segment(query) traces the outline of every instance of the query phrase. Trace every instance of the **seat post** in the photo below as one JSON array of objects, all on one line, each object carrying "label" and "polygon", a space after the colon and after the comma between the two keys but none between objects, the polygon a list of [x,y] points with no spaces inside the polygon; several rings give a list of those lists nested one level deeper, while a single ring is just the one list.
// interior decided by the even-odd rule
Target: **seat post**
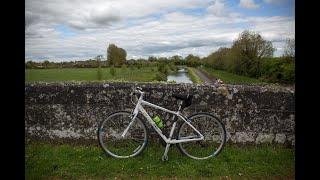
[{"label": "seat post", "polygon": [[183,101],[180,101],[179,105],[178,112],[182,109],[181,108]]}]

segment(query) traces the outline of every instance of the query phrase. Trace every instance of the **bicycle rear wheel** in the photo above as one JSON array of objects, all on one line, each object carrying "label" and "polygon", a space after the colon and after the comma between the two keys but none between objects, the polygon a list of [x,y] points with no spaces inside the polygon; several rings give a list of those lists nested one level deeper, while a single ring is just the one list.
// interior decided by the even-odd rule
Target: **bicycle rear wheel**
[{"label": "bicycle rear wheel", "polygon": [[137,116],[135,121],[129,129],[125,136],[126,137],[121,137],[122,134],[127,127],[131,121],[131,113],[124,111],[120,111],[111,114],[103,121],[100,123],[98,131],[98,137],[99,143],[101,147],[105,152],[113,157],[120,158],[127,158],[136,156],[142,152],[146,146],[148,141],[147,138],[148,138],[147,131],[145,124]]},{"label": "bicycle rear wheel", "polygon": [[[191,115],[188,119],[193,126],[204,136],[204,140],[179,143],[177,144],[180,151],[191,158],[196,159],[207,159],[215,156],[219,154],[223,148],[226,141],[226,131],[224,126],[218,118],[210,114],[206,113],[196,113],[198,114]],[[184,122],[178,129],[178,139],[183,139],[183,137],[199,136],[188,124]]]}]

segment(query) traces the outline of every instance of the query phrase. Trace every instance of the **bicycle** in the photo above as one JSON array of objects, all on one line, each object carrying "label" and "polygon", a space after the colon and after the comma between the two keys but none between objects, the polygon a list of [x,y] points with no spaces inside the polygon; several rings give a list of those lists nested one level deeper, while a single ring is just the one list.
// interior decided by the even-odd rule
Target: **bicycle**
[{"label": "bicycle", "polygon": [[[137,102],[132,112],[124,111],[119,111],[111,113],[105,120],[101,122],[98,128],[98,139],[100,147],[109,155],[116,158],[128,158],[137,156],[145,149],[148,143],[148,130],[144,121],[143,121],[138,117],[139,111],[144,116],[151,125],[151,126],[160,136],[166,144],[165,150],[162,159],[163,161],[168,160],[168,152],[171,144],[177,144],[178,147],[181,153],[191,158],[199,160],[203,159],[207,159],[218,155],[224,147],[226,140],[226,131],[224,125],[216,116],[203,112],[194,114],[186,118],[182,113],[183,109],[190,106],[192,102],[193,95],[188,95],[174,94],[171,96],[180,101],[178,111],[175,112],[143,100],[144,94],[145,94],[140,87],[136,87],[131,95],[136,97]],[[143,106],[148,106],[174,115],[172,119],[172,126],[170,132],[169,137],[165,136],[157,125],[144,108]],[[178,129],[178,133],[175,138],[172,137],[177,124],[178,118],[183,121]]]}]

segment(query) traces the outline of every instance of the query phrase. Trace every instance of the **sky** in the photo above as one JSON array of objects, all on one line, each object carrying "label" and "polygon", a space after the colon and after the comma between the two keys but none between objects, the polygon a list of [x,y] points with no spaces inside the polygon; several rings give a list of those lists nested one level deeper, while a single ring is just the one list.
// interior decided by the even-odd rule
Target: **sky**
[{"label": "sky", "polygon": [[25,11],[25,60],[42,61],[47,60],[59,62],[64,61],[86,60],[102,54],[105,58],[108,45],[112,43],[126,50],[128,59],[146,58],[150,56],[161,57],[168,57],[176,55],[184,57],[190,54],[204,57],[217,50],[221,47],[230,47],[242,31],[248,30],[260,33],[264,39],[271,41],[276,50],[274,56],[282,55],[286,38],[295,38],[295,0],[26,0]]}]

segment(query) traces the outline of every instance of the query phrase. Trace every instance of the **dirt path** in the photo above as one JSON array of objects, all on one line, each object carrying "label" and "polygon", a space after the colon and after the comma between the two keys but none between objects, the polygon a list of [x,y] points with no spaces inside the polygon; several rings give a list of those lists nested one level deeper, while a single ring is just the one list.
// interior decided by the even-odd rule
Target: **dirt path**
[{"label": "dirt path", "polygon": [[218,78],[216,78],[212,76],[210,76],[205,73],[201,70],[197,69],[195,69],[195,71],[196,75],[200,77],[204,82],[206,84],[214,84],[217,79]]}]

